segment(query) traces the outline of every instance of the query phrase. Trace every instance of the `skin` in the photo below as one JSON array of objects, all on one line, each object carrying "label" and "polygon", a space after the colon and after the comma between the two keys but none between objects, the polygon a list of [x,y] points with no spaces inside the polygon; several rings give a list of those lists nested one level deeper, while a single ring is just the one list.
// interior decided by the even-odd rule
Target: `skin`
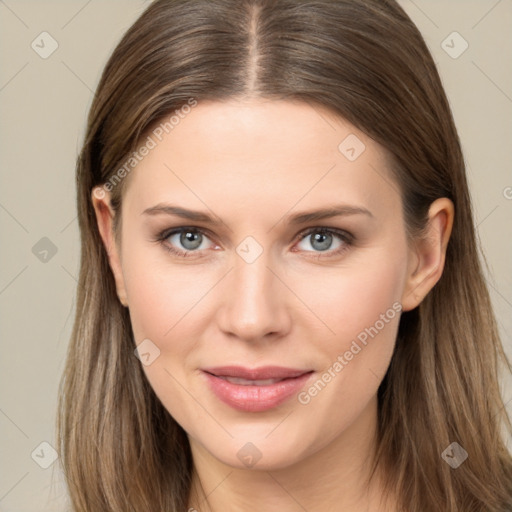
[{"label": "skin", "polygon": [[[393,510],[393,498],[384,509],[379,474],[366,485],[377,422],[377,391],[393,354],[400,314],[396,314],[306,405],[295,397],[265,412],[239,412],[219,400],[207,386],[199,368],[235,364],[251,368],[272,365],[314,370],[306,390],[350,348],[352,341],[398,302],[405,312],[416,307],[441,277],[453,219],[453,204],[444,197],[431,204],[427,237],[407,244],[400,194],[392,176],[386,151],[354,126],[326,111],[303,103],[250,99],[241,101],[199,103],[133,170],[124,186],[120,243],[114,241],[109,194],[100,199],[92,194],[100,232],[107,249],[120,300],[129,308],[136,345],[149,338],[161,353],[144,371],[159,399],[189,435],[195,469],[190,506],[200,511],[369,511]],[[352,214],[295,225],[286,222],[288,215],[342,203],[368,209],[372,215]],[[205,229],[202,245],[186,258],[167,252],[165,244],[187,251],[177,234],[160,243],[154,240],[165,229],[192,226]],[[220,220],[214,227],[165,214],[145,215],[144,210],[165,203],[206,212]],[[321,252],[311,236],[299,237],[309,227],[338,228],[355,236],[351,245],[333,236],[331,248]],[[235,250],[247,236],[252,236],[264,251],[253,263],[247,263]],[[357,159],[349,161],[337,146],[352,133],[367,146]],[[236,455],[248,441],[262,454],[257,464],[249,468]],[[201,487],[209,498],[194,497]]]}]

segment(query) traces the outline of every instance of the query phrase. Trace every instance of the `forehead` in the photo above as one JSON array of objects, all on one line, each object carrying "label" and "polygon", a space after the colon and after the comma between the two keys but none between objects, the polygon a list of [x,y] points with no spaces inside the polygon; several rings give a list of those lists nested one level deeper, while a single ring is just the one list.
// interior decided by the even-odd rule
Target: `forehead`
[{"label": "forehead", "polygon": [[389,203],[400,199],[389,169],[387,153],[378,144],[348,122],[325,109],[305,103],[285,101],[250,100],[222,102],[201,102],[170,124],[156,126],[148,134],[152,148],[132,172],[124,201],[140,208],[146,208],[156,203],[174,200],[185,201],[191,207],[205,208],[205,201],[218,206],[231,206],[239,211],[257,209],[273,208],[275,215],[291,208],[299,201],[301,208],[316,207],[320,204],[348,201],[389,207]]}]

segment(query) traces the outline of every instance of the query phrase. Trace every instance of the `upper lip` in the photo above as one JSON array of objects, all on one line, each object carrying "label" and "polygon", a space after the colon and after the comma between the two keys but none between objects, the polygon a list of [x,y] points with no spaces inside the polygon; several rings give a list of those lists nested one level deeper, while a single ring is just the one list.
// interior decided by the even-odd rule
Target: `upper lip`
[{"label": "upper lip", "polygon": [[221,367],[202,368],[203,371],[218,377],[232,377],[250,380],[278,379],[293,378],[303,375],[312,371],[312,370],[297,369],[275,366],[266,366],[252,369],[239,366],[225,366]]}]

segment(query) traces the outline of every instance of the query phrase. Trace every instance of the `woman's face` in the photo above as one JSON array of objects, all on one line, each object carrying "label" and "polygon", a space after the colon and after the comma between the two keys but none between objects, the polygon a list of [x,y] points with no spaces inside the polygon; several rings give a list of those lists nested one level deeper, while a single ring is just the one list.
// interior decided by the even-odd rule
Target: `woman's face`
[{"label": "woman's face", "polygon": [[392,356],[401,311],[412,308],[407,278],[415,261],[407,245],[401,199],[382,148],[355,127],[324,110],[302,103],[254,100],[200,103],[170,128],[148,134],[156,144],[131,172],[123,198],[121,240],[110,256],[120,292],[128,303],[134,334],[148,380],[161,402],[188,434],[195,451],[234,467],[283,468],[334,445],[367,439],[375,425],[376,393]]}]

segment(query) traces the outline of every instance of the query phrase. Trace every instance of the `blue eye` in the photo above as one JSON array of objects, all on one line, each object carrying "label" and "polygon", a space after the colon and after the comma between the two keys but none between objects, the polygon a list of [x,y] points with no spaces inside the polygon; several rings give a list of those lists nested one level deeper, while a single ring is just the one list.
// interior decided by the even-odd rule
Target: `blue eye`
[{"label": "blue eye", "polygon": [[[298,247],[298,251],[294,248],[292,252],[301,252],[310,253],[317,258],[336,256],[349,249],[354,240],[354,236],[345,231],[334,228],[320,227],[313,227],[298,235],[298,242],[294,247]],[[170,230],[167,230],[158,235],[155,241],[159,242],[168,252],[181,257],[202,257],[201,252],[208,249],[216,246],[206,234],[204,230],[194,227],[181,227]]]},{"label": "blue eye", "polygon": [[163,233],[160,240],[170,252],[187,257],[190,252],[196,252],[209,248],[202,245],[205,240],[209,240],[203,232],[197,228],[192,228],[182,227]]},{"label": "blue eye", "polygon": [[298,245],[302,244],[303,242],[308,241],[307,245],[313,249],[311,250],[304,246],[298,248],[307,252],[318,252],[316,253],[328,252],[329,256],[333,254],[338,254],[348,248],[352,242],[352,236],[343,231],[331,228],[315,227],[316,228],[311,228],[302,234]]}]

